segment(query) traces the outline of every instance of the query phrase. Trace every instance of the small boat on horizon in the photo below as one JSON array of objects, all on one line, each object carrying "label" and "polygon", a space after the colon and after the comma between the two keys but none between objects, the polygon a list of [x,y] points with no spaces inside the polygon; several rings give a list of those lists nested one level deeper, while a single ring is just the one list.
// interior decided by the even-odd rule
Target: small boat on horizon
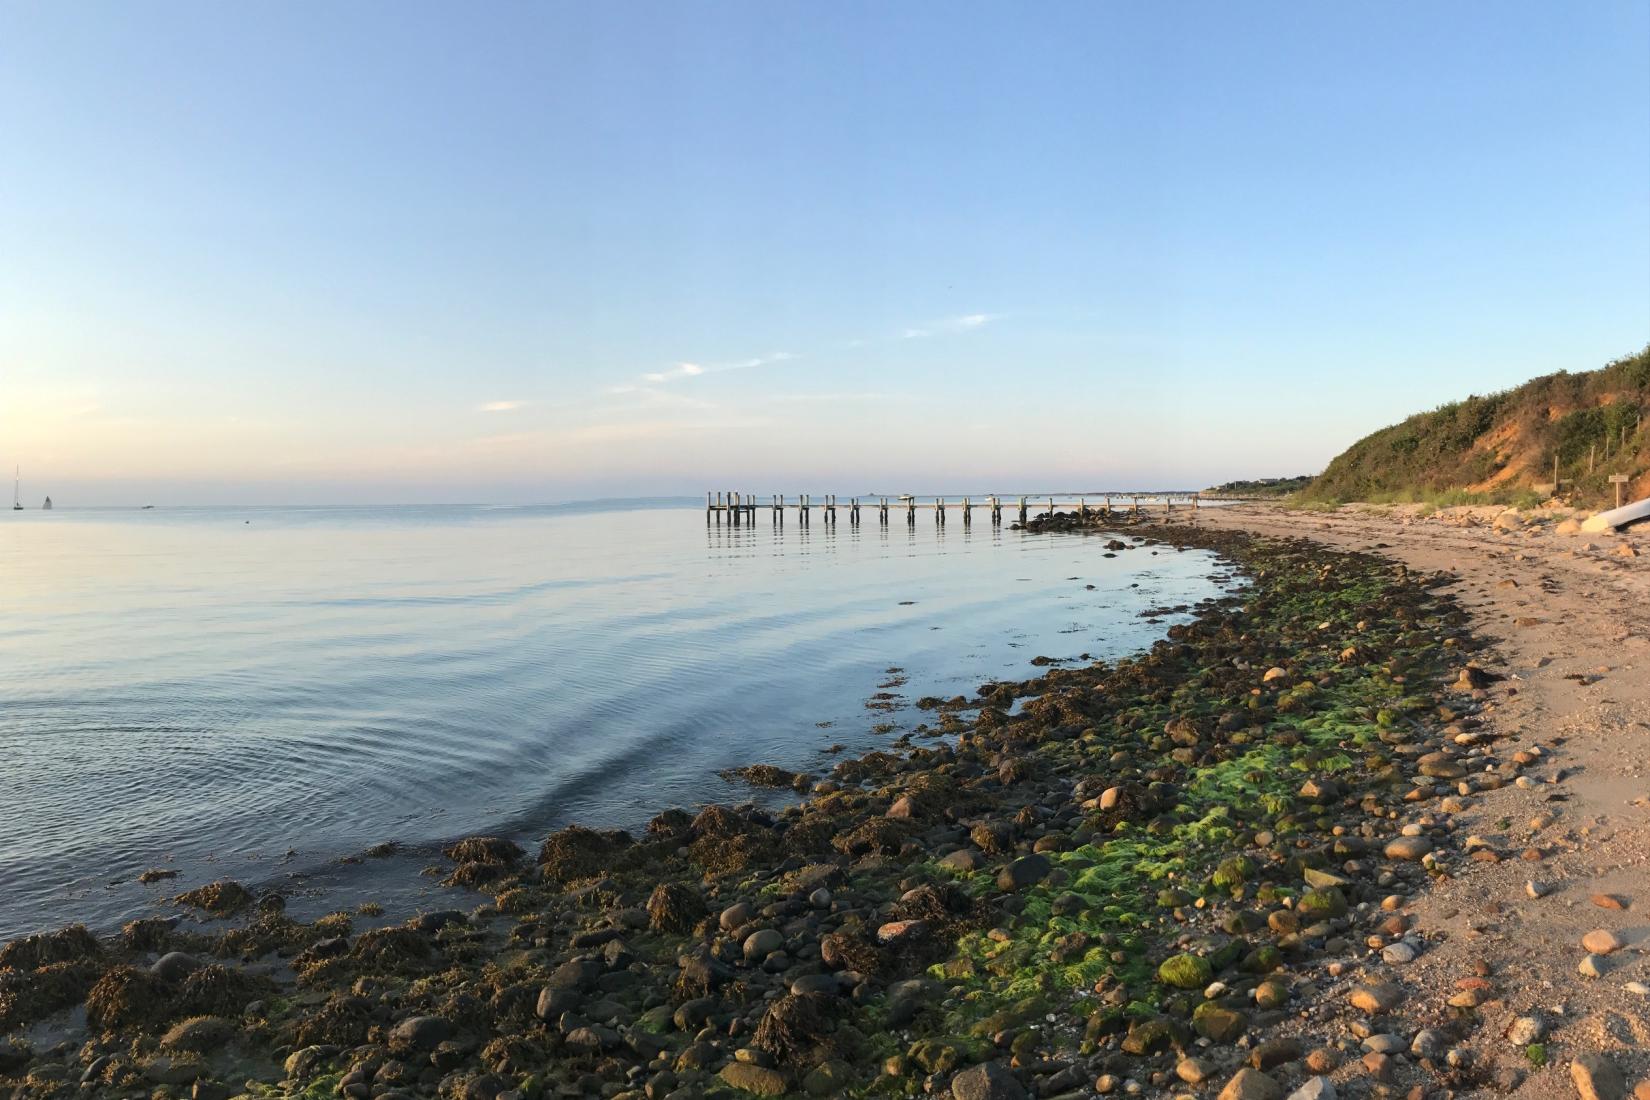
[{"label": "small boat on horizon", "polygon": [[53,510],[53,504],[49,494],[44,500],[42,507],[42,510]]},{"label": "small boat on horizon", "polygon": [[24,510],[24,506],[20,503],[20,466],[14,470],[14,497],[13,510],[19,511]]}]

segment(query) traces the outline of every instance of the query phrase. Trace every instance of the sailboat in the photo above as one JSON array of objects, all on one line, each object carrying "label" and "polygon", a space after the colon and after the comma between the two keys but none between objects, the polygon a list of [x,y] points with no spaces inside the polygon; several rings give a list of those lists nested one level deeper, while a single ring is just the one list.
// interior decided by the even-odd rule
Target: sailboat
[{"label": "sailboat", "polygon": [[13,510],[24,510],[24,506],[20,503],[20,466],[14,470],[14,499]]},{"label": "sailboat", "polygon": [[47,495],[42,506],[42,510],[52,510],[53,506],[51,498]]}]

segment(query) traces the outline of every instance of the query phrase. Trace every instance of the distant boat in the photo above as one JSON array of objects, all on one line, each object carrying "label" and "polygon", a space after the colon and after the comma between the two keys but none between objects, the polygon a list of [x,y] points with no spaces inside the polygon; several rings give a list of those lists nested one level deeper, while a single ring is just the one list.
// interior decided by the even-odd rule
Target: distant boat
[{"label": "distant boat", "polygon": [[53,506],[51,498],[47,495],[42,506],[42,510],[52,510]]},{"label": "distant boat", "polygon": [[19,492],[20,488],[20,466],[14,470],[14,499],[13,510],[24,510],[24,506],[21,504]]},{"label": "distant boat", "polygon": [[147,505],[141,506],[140,510],[152,510],[155,506],[151,504],[145,504]]}]

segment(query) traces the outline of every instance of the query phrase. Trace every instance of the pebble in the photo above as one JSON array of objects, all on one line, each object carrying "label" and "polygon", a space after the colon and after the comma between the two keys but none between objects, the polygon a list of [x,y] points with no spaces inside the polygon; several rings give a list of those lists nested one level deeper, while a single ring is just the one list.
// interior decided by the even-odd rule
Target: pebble
[{"label": "pebble", "polygon": [[1570,1064],[1570,1074],[1581,1100],[1622,1100],[1626,1093],[1626,1084],[1621,1070],[1609,1059],[1598,1053],[1589,1052],[1580,1054]]},{"label": "pebble", "polygon": [[1547,896],[1552,890],[1552,885],[1531,880],[1526,882],[1526,893],[1533,899],[1538,899]]},{"label": "pebble", "polygon": [[1513,1046],[1523,1047],[1538,1042],[1546,1035],[1546,1023],[1537,1016],[1525,1016],[1515,1019],[1508,1029],[1506,1037]]},{"label": "pebble", "polygon": [[1338,1068],[1341,1062],[1341,1057],[1338,1051],[1330,1047],[1319,1047],[1308,1053],[1305,1063],[1309,1071],[1318,1075],[1327,1074]]},{"label": "pebble", "polygon": [[1219,1094],[1219,1100],[1280,1100],[1285,1094],[1275,1080],[1262,1071],[1250,1068],[1242,1068],[1236,1073]]},{"label": "pebble", "polygon": [[1628,981],[1624,987],[1627,992],[1640,996],[1650,996],[1650,985],[1637,981]]},{"label": "pebble", "polygon": [[181,952],[169,952],[158,959],[150,968],[151,972],[164,981],[171,982],[180,982],[189,974],[201,967],[201,962],[191,955]]},{"label": "pebble", "polygon": [[1325,1076],[1314,1076],[1305,1082],[1288,1096],[1287,1100],[1336,1100],[1337,1094],[1334,1084]]},{"label": "pebble", "polygon": [[1581,976],[1589,978],[1600,978],[1608,966],[1603,956],[1595,954],[1587,954],[1578,965],[1578,972]]},{"label": "pebble", "polygon": [[1382,960],[1389,964],[1400,965],[1412,962],[1417,956],[1416,950],[1410,943],[1401,940],[1385,947],[1382,951]]},{"label": "pebble", "polygon": [[1443,1032],[1433,1029],[1422,1029],[1415,1034],[1409,1048],[1411,1054],[1418,1058],[1435,1059],[1444,1054],[1449,1043]]},{"label": "pebble", "polygon": [[955,1100],[1023,1100],[1028,1095],[1012,1072],[999,1062],[988,1062],[973,1066],[957,1074],[951,1085],[951,1092]]},{"label": "pebble", "polygon": [[1403,995],[1403,988],[1391,983],[1374,983],[1357,987],[1348,996],[1354,1007],[1370,1015],[1380,1015],[1388,1012],[1399,1003]]},{"label": "pebble", "polygon": [[392,1044],[419,1050],[432,1050],[452,1034],[452,1025],[447,1019],[437,1016],[415,1016],[402,1021],[388,1034]]},{"label": "pebble", "polygon": [[1624,945],[1623,941],[1613,933],[1605,929],[1595,929],[1582,937],[1581,946],[1590,953],[1600,955],[1609,955],[1621,949]]},{"label": "pebble", "polygon": [[1391,841],[1384,848],[1385,857],[1392,860],[1418,860],[1432,851],[1433,847],[1431,840],[1424,836],[1402,836]]},{"label": "pebble", "polygon": [[1209,1079],[1212,1072],[1210,1065],[1204,1060],[1193,1057],[1189,1057],[1181,1060],[1176,1066],[1176,1075],[1184,1082],[1194,1085],[1200,1084]]}]

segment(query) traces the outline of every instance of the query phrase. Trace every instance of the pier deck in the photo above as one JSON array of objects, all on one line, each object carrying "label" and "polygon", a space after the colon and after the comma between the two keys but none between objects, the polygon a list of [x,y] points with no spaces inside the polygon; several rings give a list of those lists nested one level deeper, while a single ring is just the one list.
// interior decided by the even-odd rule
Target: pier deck
[{"label": "pier deck", "polygon": [[1001,525],[1005,508],[1023,524],[1032,516],[1064,510],[1109,515],[1120,511],[1139,516],[1142,510],[1159,509],[1170,515],[1176,506],[1195,511],[1205,501],[1245,499],[1190,491],[1111,492],[1005,495],[919,498],[905,494],[894,496],[871,495],[842,498],[835,494],[825,494],[816,502],[809,493],[788,497],[779,493],[766,497],[730,491],[717,493],[707,492],[706,523],[738,525],[756,523],[759,512],[767,512],[773,525],[783,525],[787,511],[795,512],[799,524],[810,524],[815,508],[825,524],[837,523],[839,508],[846,512],[851,526],[861,523],[862,510],[874,512],[883,526],[902,514],[908,525],[915,525],[918,512],[932,513],[936,525],[945,525],[949,512],[960,512],[963,524],[971,525],[974,510],[985,510],[992,525]]}]

